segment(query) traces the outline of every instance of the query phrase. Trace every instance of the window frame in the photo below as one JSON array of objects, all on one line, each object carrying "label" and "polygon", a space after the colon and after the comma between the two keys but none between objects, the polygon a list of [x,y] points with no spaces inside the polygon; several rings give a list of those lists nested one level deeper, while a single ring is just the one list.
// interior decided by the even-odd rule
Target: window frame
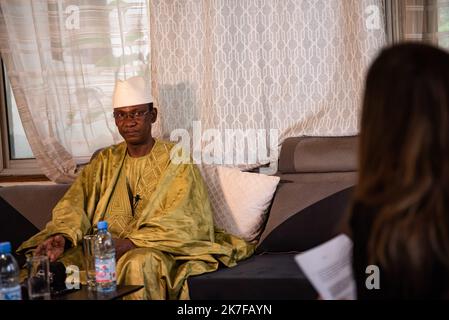
[{"label": "window frame", "polygon": [[0,60],[1,65],[0,80],[0,153],[0,177],[5,176],[18,176],[43,175],[42,171],[39,167],[36,159],[11,159],[10,156],[9,130],[8,126],[7,107],[7,87],[4,75],[5,73],[3,61]]}]

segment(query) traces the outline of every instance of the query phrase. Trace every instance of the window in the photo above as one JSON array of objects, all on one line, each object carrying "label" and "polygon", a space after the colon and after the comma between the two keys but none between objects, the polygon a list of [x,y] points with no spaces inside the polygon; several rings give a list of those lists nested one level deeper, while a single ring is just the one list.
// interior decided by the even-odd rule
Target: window
[{"label": "window", "polygon": [[[88,161],[94,151],[122,140],[115,127],[110,108],[115,80],[136,75],[147,74],[150,55],[148,24],[148,2],[143,0],[116,1],[112,0],[98,0],[96,1],[68,1],[72,4],[61,1],[43,1],[42,5],[32,6],[27,2],[12,1],[1,8],[5,13],[2,19],[2,34],[5,40],[4,61],[8,67],[8,71],[21,72],[29,82],[20,83],[24,95],[16,94],[20,114],[32,114],[34,119],[40,117],[41,121],[24,121],[27,130],[28,123],[36,128],[32,137],[26,129],[28,137],[37,156],[44,155],[38,159],[45,171],[53,171],[52,164],[63,158],[54,171],[62,173],[73,169],[74,164],[82,165]],[[30,166],[36,162],[26,141],[10,90],[0,62],[0,143],[0,175],[15,167]],[[22,95],[27,101],[28,112],[22,112]],[[14,174],[24,174],[25,170],[16,170]],[[39,137],[43,143],[39,145],[34,139]],[[14,78],[12,72],[9,76],[14,87]],[[66,160],[71,154],[74,161]],[[46,63],[41,65],[44,55]],[[33,93],[27,90],[40,90]],[[30,19],[36,22],[30,24]]]},{"label": "window", "polygon": [[428,43],[438,44],[440,46],[449,49],[449,0],[435,0],[431,1],[425,0],[384,0],[386,11],[386,24],[388,36],[391,43],[396,43],[404,41],[424,41]]},{"label": "window", "polygon": [[0,82],[0,135],[1,139],[0,152],[0,175],[33,175],[42,173],[38,166],[26,137],[19,115],[17,107],[11,87],[4,68],[3,63],[1,63]]},{"label": "window", "polygon": [[17,106],[6,72],[4,72],[5,86],[6,111],[7,117],[10,158],[10,159],[14,160],[21,159],[25,159],[34,158],[31,148],[27,140],[20,118],[18,111]]}]

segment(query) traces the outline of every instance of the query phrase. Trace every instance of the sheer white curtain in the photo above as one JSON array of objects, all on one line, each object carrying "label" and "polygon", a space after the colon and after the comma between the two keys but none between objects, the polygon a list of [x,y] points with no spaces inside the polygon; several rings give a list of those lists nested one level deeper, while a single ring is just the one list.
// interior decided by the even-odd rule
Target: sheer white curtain
[{"label": "sheer white curtain", "polygon": [[32,0],[27,1],[1,0],[0,5],[0,49],[17,103],[20,116],[34,155],[46,175],[53,180],[59,182],[72,182],[76,174],[77,163],[89,157],[96,149],[118,142],[121,138],[116,130],[112,116],[112,95],[115,79],[122,79],[147,72],[149,63],[148,7],[145,0],[116,1],[112,0]]},{"label": "sheer white curtain", "polygon": [[324,136],[352,135],[358,133],[359,105],[366,70],[373,58],[386,41],[384,7],[381,0],[171,0],[150,0],[153,84],[160,110],[162,134],[167,138],[174,129],[183,128],[193,131],[193,121],[201,121],[202,130],[214,128],[222,133],[227,129],[279,129],[279,142],[288,137],[305,135]]}]

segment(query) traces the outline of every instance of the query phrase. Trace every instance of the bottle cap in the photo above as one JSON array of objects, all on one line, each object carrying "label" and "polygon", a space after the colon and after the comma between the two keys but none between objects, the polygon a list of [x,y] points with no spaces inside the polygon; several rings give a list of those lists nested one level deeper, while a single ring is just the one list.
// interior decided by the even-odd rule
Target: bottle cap
[{"label": "bottle cap", "polygon": [[97,226],[98,228],[98,230],[104,230],[108,228],[108,224],[107,221],[99,221]]},{"label": "bottle cap", "polygon": [[6,254],[11,253],[11,246],[10,242],[3,242],[1,243],[0,244],[0,254]]}]

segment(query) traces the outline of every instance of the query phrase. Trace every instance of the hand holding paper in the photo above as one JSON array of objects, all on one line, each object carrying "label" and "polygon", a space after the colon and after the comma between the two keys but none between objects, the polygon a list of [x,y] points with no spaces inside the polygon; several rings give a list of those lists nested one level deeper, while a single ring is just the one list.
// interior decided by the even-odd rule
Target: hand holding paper
[{"label": "hand holding paper", "polygon": [[295,256],[296,261],[319,294],[323,300],[356,300],[356,285],[353,276],[351,263],[352,255],[352,240],[347,236],[342,234],[323,244],[317,247]]}]

